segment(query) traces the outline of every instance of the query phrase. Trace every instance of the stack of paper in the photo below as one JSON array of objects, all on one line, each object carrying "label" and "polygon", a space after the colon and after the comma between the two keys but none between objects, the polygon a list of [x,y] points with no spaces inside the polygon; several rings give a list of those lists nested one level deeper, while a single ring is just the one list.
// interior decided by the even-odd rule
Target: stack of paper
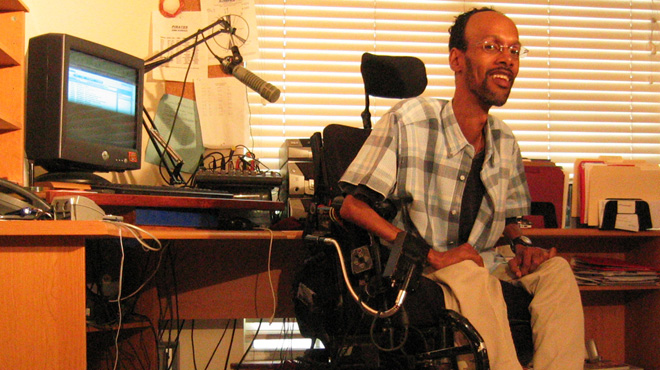
[{"label": "stack of paper", "polygon": [[646,266],[631,264],[619,259],[581,256],[571,258],[571,265],[579,285],[657,285],[660,281],[660,275],[657,270]]},{"label": "stack of paper", "polygon": [[[599,206],[601,202],[609,198],[614,199],[640,199],[646,201],[651,205],[653,201],[660,201],[660,187],[656,185],[660,182],[660,167],[653,165],[641,160],[624,160],[620,157],[603,157],[592,159],[577,159],[575,163],[573,184],[572,191],[571,216],[578,219],[579,223],[597,227],[599,223]],[[654,227],[660,222],[652,209],[651,214]]]}]

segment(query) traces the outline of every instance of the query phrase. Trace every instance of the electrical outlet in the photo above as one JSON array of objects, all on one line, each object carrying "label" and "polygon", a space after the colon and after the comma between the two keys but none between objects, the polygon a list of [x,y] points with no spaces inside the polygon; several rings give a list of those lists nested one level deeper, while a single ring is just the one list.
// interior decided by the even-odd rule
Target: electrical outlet
[{"label": "electrical outlet", "polygon": [[159,342],[158,346],[159,366],[159,370],[179,370],[179,359],[178,346],[176,342]]}]

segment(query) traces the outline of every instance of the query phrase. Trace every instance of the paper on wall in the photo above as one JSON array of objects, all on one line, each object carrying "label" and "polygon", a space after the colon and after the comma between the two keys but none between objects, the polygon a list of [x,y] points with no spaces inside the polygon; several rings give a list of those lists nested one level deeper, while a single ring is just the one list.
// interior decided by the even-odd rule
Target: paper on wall
[{"label": "paper on wall", "polygon": [[[153,11],[152,16],[152,56],[198,31],[206,26],[204,23],[205,19],[201,12],[183,12],[174,18],[166,18],[158,11]],[[188,81],[198,78],[207,77],[208,73],[207,50],[203,43],[195,48],[194,55],[192,48],[163,65],[152,71],[152,78],[159,80],[176,81],[183,82],[186,73],[192,57],[193,58],[188,75]],[[172,51],[172,53],[179,51],[185,48],[185,44]],[[186,44],[191,44],[195,41],[193,39]]]},{"label": "paper on wall", "polygon": [[194,82],[195,93],[200,120],[203,146],[208,149],[222,149],[241,144],[246,145],[249,138],[247,115],[246,88],[241,82],[232,77],[223,77],[210,79],[199,79]]},{"label": "paper on wall", "polygon": [[[230,19],[231,27],[235,28],[235,32],[233,38],[226,34],[222,34],[215,37],[208,44],[215,54],[221,57],[231,55],[230,46],[235,45],[239,47],[240,53],[244,60],[250,60],[259,57],[258,33],[254,0],[201,0],[200,4],[202,11],[205,15],[207,23],[211,23],[226,15],[231,15]],[[211,53],[209,53],[208,65],[215,65],[220,64]]]}]

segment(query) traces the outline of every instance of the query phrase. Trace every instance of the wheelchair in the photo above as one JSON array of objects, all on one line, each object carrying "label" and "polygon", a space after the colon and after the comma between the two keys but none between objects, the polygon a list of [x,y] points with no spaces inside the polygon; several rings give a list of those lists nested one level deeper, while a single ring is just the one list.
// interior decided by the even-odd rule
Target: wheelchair
[{"label": "wheelchair", "polygon": [[[338,212],[343,199],[337,185],[339,179],[357,153],[370,132],[369,95],[393,98],[413,97],[422,93],[427,84],[425,67],[418,58],[406,57],[377,56],[365,53],[362,58],[361,70],[365,85],[366,108],[362,114],[363,129],[333,124],[311,137],[315,185],[314,198],[309,208],[304,234],[308,255],[302,267],[296,274],[293,287],[295,311],[301,334],[305,337],[321,342],[322,349],[313,345],[298,362],[301,368],[318,369],[468,369],[489,370],[487,350],[482,338],[466,318],[455,312],[440,307],[433,323],[408,314],[407,299],[419,289],[438,285],[421,276],[422,264],[428,250],[416,251],[396,251],[380,244],[379,240],[358,227],[340,219]],[[376,209],[385,219],[392,219],[399,210],[405,212],[406,206],[383,202]],[[390,275],[385,271],[393,266],[396,273]]]},{"label": "wheelchair", "polygon": [[[341,221],[337,214],[343,197],[335,196],[329,203],[313,201],[309,209],[304,238],[309,254],[294,280],[294,305],[301,335],[322,343],[324,349],[310,349],[299,362],[311,369],[466,369],[489,370],[486,347],[480,335],[465,318],[453,311],[442,309],[436,323],[423,323],[409,316],[405,302],[408,296],[419,287],[436,284],[421,276],[421,261],[425,258],[427,249],[412,259],[402,257],[406,253],[396,254],[387,247],[380,244],[378,240],[355,225]],[[391,219],[395,213],[392,205],[384,204],[377,209],[384,218]],[[325,131],[339,130],[345,133],[359,129],[329,125]],[[388,275],[383,272],[388,265],[396,265],[397,274]],[[316,175],[315,186],[323,188]]]}]

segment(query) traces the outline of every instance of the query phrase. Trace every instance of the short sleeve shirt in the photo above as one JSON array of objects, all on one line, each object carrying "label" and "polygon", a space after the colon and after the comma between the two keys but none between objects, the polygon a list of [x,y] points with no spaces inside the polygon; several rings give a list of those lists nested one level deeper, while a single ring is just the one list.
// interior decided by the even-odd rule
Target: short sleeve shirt
[{"label": "short sleeve shirt", "polygon": [[[463,194],[475,151],[465,138],[454,115],[451,102],[437,99],[419,97],[402,101],[389,110],[375,125],[369,137],[341,179],[341,183],[357,186],[363,185],[398,204],[404,199],[412,199],[407,205],[411,222],[422,237],[436,250],[445,251],[457,246],[459,235],[459,223]],[[490,115],[485,130],[486,140],[485,157],[480,176],[486,190],[468,241],[480,252],[491,249],[502,235],[506,218],[528,215],[531,204],[520,149],[511,130],[500,120]],[[400,229],[407,229],[400,212],[393,222]]]}]

